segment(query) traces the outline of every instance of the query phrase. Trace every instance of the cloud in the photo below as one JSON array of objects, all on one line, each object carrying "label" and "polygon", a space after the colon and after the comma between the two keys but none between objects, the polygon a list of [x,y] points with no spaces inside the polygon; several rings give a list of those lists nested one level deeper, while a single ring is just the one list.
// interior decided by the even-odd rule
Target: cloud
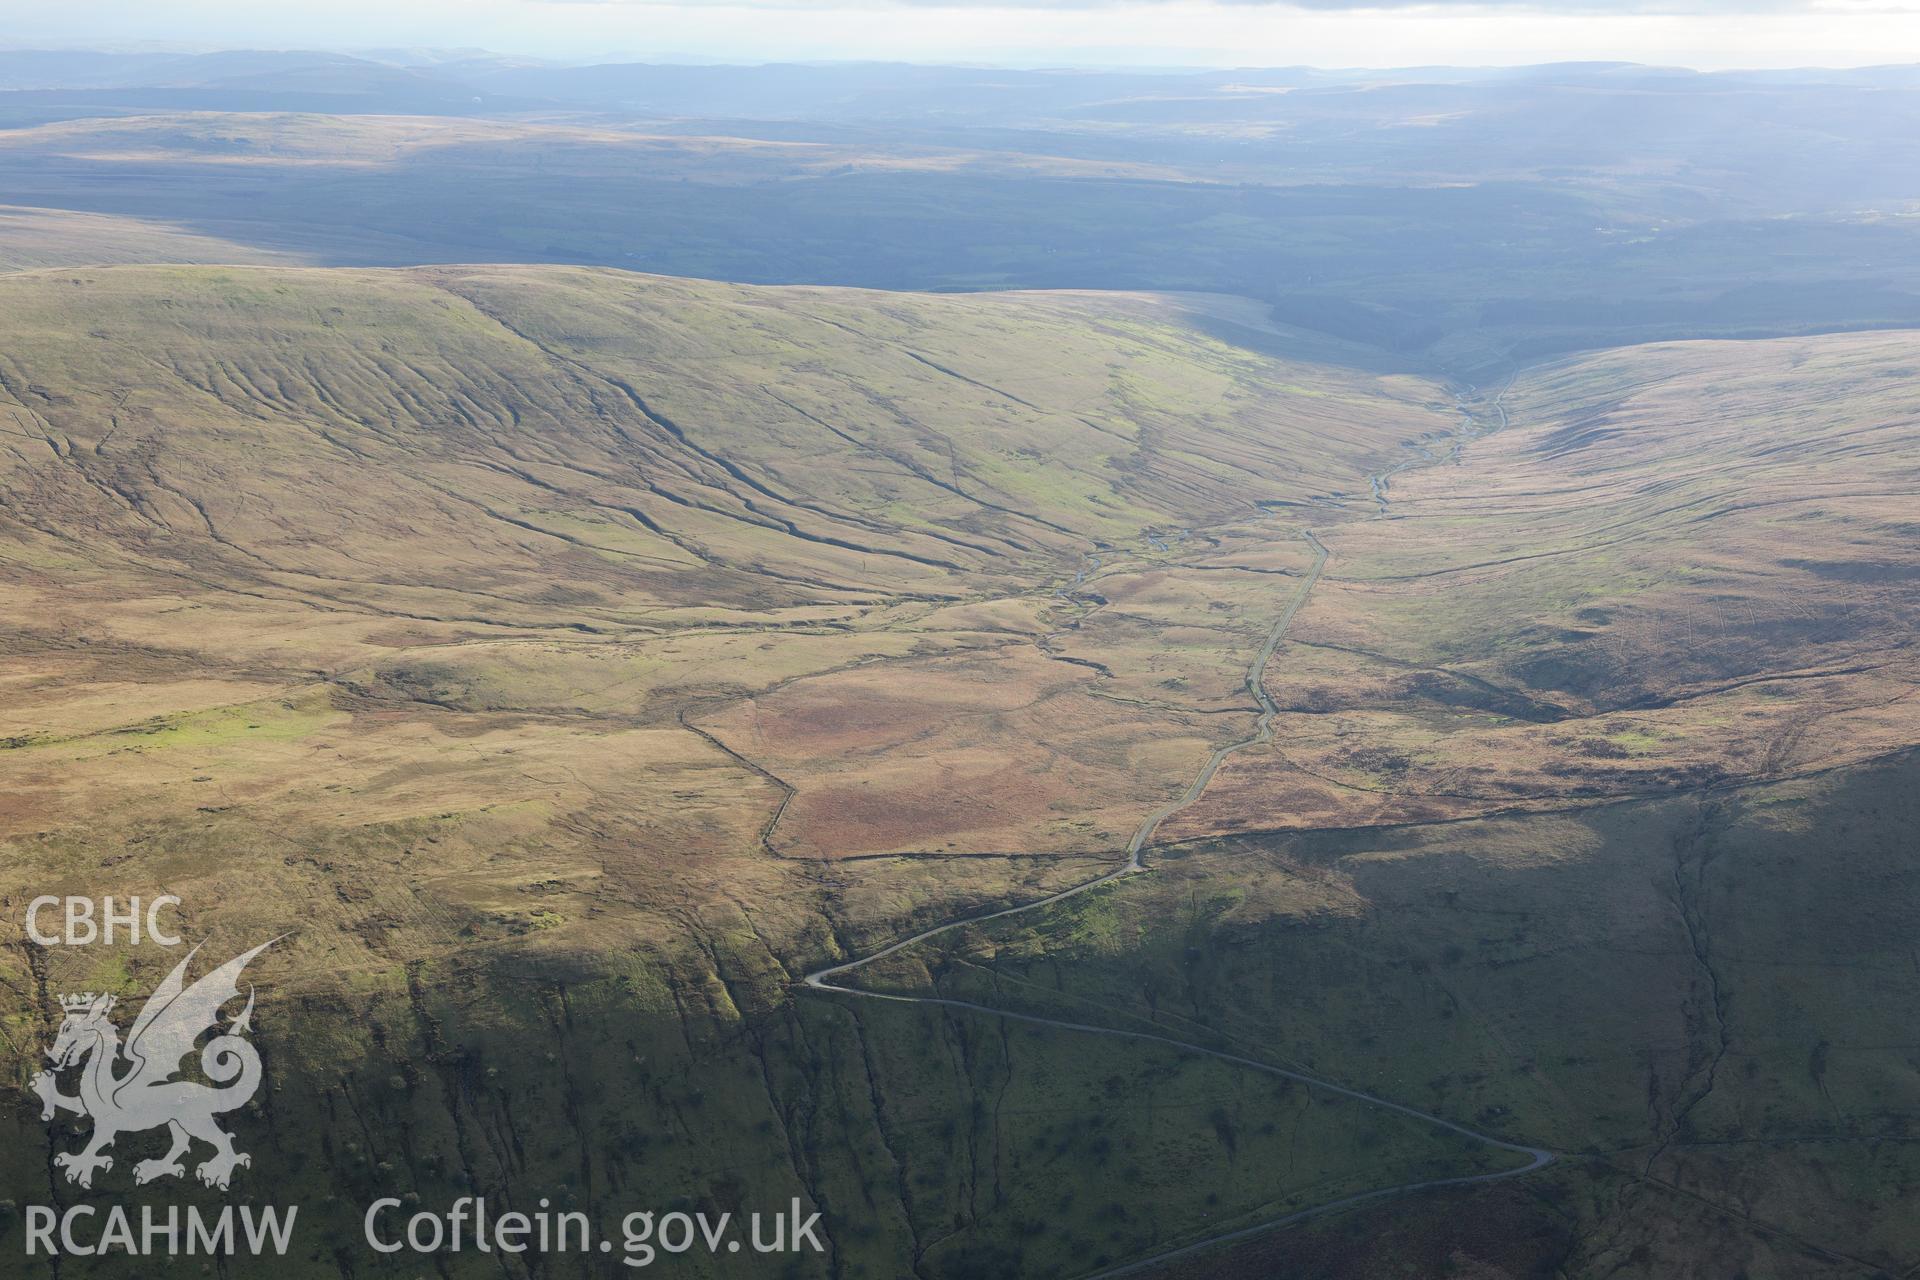
[{"label": "cloud", "polygon": [[1021,66],[1509,66],[1573,60],[1628,61],[1708,69],[1862,65],[1920,61],[1920,0],[330,0],[326,5],[263,4],[258,0],[95,0],[59,5],[0,0],[0,44],[18,47],[87,47],[280,48],[477,47],[582,62],[682,60],[749,62],[820,60],[960,61]]}]

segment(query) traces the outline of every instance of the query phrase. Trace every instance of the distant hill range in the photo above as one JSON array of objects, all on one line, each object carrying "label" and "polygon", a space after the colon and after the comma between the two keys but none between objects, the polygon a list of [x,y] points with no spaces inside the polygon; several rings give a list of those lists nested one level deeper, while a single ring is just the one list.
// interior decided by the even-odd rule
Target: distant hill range
[{"label": "distant hill range", "polygon": [[[1619,63],[1384,70],[1037,71],[886,64],[728,66],[631,63],[565,67],[467,50],[370,53],[235,51],[203,54],[0,52],[0,191],[33,218],[32,245],[0,226],[0,267],[153,259],[156,235],[185,235],[178,257],[232,261],[290,258],[329,266],[522,261],[604,266],[740,281],[917,289],[1088,288],[1227,291],[1272,305],[1279,321],[1378,349],[1394,361],[1476,377],[1543,353],[1680,337],[1751,336],[1920,324],[1920,67],[1708,74]],[[128,219],[125,251],[98,226],[63,248],[49,220],[82,215]]]}]

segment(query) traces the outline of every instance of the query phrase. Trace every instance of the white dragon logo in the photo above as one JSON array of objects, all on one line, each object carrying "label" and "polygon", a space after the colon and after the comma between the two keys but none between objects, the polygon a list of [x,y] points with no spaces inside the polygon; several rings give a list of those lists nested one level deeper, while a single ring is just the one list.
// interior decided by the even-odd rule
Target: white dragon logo
[{"label": "white dragon logo", "polygon": [[[226,1190],[234,1170],[252,1162],[214,1122],[214,1116],[241,1108],[257,1091],[262,1075],[259,1054],[247,1039],[254,1005],[251,987],[244,1011],[200,1050],[200,1070],[219,1087],[174,1078],[204,1032],[215,1029],[221,1008],[240,994],[236,983],[247,964],[277,938],[239,956],[186,987],[183,978],[197,946],[172,971],[142,1007],[123,1048],[110,1014],[118,1000],[114,995],[93,993],[60,997],[65,1016],[48,1056],[54,1068],[37,1073],[30,1083],[43,1102],[42,1120],[52,1120],[61,1109],[90,1117],[94,1128],[84,1151],[54,1156],[69,1181],[90,1188],[95,1171],[112,1169],[113,1159],[104,1153],[118,1135],[167,1126],[172,1146],[163,1157],[139,1161],[134,1170],[136,1184],[186,1173],[181,1159],[196,1138],[216,1149],[195,1171],[201,1183]],[[60,1094],[56,1075],[76,1066],[81,1069],[77,1095]],[[116,1064],[124,1057],[132,1065],[116,1075]]]}]

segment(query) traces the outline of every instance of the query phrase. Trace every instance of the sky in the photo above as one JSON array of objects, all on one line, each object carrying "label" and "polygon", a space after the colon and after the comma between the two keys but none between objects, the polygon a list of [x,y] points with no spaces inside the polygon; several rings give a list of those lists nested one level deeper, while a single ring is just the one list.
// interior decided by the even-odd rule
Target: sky
[{"label": "sky", "polygon": [[1920,0],[1586,0],[1554,4],[1501,0],[1490,3],[1317,0],[959,0],[773,0],[761,3],[657,2],[653,0],[71,0],[0,0],[0,43],[15,48],[323,48],[349,50],[388,46],[466,47],[574,61],[647,59],[748,61],[882,59],[1046,65],[1323,66],[1490,65],[1569,60],[1614,59],[1708,69],[1920,63]]}]

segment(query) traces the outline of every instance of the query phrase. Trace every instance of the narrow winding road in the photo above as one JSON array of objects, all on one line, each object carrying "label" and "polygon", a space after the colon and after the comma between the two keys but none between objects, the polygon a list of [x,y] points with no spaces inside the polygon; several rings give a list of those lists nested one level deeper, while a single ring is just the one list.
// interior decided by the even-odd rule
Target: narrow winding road
[{"label": "narrow winding road", "polygon": [[[918,944],[957,930],[1046,908],[1144,871],[1141,853],[1163,822],[1197,801],[1226,757],[1271,741],[1277,708],[1263,686],[1267,668],[1282,639],[1317,583],[1331,553],[1312,530],[1301,533],[1313,550],[1314,562],[1297,590],[1273,623],[1247,674],[1246,688],[1260,710],[1253,734],[1215,750],[1182,794],[1143,818],[1129,841],[1124,865],[1074,886],[1021,905],[958,918],[912,934],[864,956],[806,974],[805,987],[863,999],[951,1008],[1064,1031],[1159,1044],[1244,1067],[1407,1116],[1494,1149],[1529,1157],[1527,1163],[1494,1172],[1403,1183],[1349,1196],[1235,1230],[1218,1233],[1123,1265],[1088,1274],[1082,1280],[1098,1280],[1132,1274],[1219,1246],[1362,1203],[1425,1190],[1495,1182],[1527,1174],[1552,1162],[1556,1155],[1548,1149],[1506,1141],[1419,1109],[1285,1067],[1168,1036],[1018,1013],[972,1002],[941,997],[879,992],[842,984],[835,980]],[[1369,476],[1369,491],[1385,510],[1385,480],[1410,466],[1442,460],[1422,445],[1420,459]],[[1446,457],[1456,456],[1459,445],[1476,433],[1476,422],[1468,406],[1471,387],[1458,398],[1467,421]],[[1503,390],[1491,405],[1504,425]]]}]

